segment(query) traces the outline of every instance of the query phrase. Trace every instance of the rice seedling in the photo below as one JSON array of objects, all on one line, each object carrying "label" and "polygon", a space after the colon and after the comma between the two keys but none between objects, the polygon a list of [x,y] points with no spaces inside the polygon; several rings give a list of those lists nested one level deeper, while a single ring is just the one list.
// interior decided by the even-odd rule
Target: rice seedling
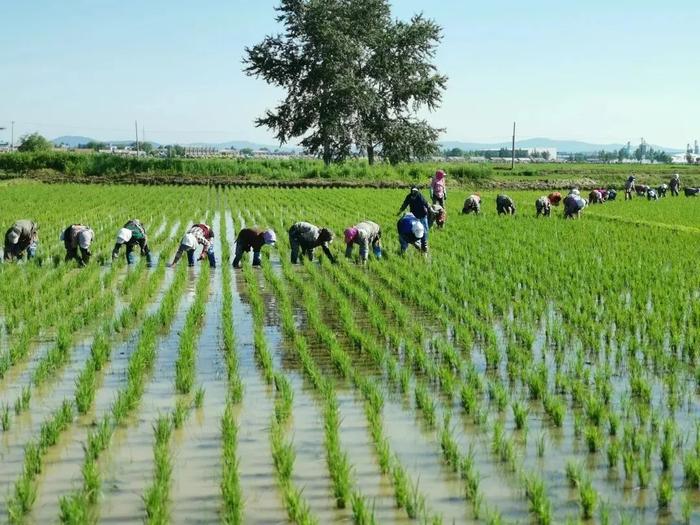
[{"label": "rice seedling", "polygon": [[598,495],[596,491],[593,487],[590,479],[584,479],[579,485],[579,500],[581,508],[581,514],[583,519],[588,520],[592,518],[598,499]]},{"label": "rice seedling", "polygon": [[526,430],[527,426],[527,419],[529,412],[529,407],[524,403],[520,401],[516,401],[516,402],[512,404],[512,408],[516,427],[516,429],[521,430]]},{"label": "rice seedling", "polygon": [[664,476],[659,481],[657,488],[657,501],[659,509],[663,510],[667,510],[669,507],[673,498],[673,488],[672,481],[668,477]]}]

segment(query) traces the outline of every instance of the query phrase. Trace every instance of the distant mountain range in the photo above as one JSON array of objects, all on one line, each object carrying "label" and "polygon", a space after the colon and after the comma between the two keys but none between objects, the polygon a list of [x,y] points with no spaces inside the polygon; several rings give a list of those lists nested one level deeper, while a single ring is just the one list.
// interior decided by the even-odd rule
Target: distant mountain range
[{"label": "distant mountain range", "polygon": [[[558,152],[575,153],[586,153],[602,151],[615,151],[625,147],[625,144],[596,144],[578,141],[560,140],[545,138],[533,138],[516,141],[516,148],[526,149],[531,148],[556,148]],[[180,144],[187,147],[212,147],[218,149],[229,149],[234,148],[238,150],[248,148],[255,150],[266,149],[273,151],[277,150],[295,152],[302,151],[299,147],[287,145],[282,147],[242,140],[217,143],[198,142],[194,143]],[[458,148],[466,151],[511,148],[511,142],[487,143],[478,143],[454,141],[444,141],[439,143],[440,147],[444,149]],[[59,145],[63,144],[72,148],[83,145],[96,140],[83,136],[62,136],[51,140],[54,144]],[[649,145],[656,150],[663,150],[670,154],[683,152],[685,150],[654,145]],[[118,145],[132,144],[134,140],[117,140],[115,141],[99,141],[107,144]],[[149,140],[157,148],[160,144]]]}]

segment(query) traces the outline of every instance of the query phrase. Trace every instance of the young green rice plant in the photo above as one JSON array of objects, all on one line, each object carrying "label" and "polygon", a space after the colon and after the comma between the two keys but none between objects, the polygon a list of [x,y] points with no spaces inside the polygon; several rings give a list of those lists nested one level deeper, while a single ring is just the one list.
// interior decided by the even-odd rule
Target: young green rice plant
[{"label": "young green rice plant", "polygon": [[594,425],[587,425],[585,431],[585,438],[589,453],[593,454],[597,452],[600,448],[602,444],[603,439],[599,427]]},{"label": "young green rice plant", "polygon": [[499,412],[503,412],[507,406],[508,402],[508,394],[504,386],[500,382],[494,381],[489,384],[489,394],[490,398],[494,401]]},{"label": "young green rice plant", "polygon": [[584,520],[588,520],[592,518],[594,513],[598,498],[598,495],[596,491],[593,487],[590,479],[586,478],[579,484],[579,501],[581,508],[581,515]]},{"label": "young green rice plant", "polygon": [[274,406],[275,418],[278,424],[282,424],[287,421],[290,415],[291,415],[294,393],[290,383],[284,374],[280,372],[275,372],[273,377],[276,390],[276,398]]},{"label": "young green rice plant", "polygon": [[537,455],[539,458],[543,458],[545,454],[546,446],[546,437],[545,432],[541,433],[537,441]]},{"label": "young green rice plant", "polygon": [[172,470],[172,460],[169,445],[173,427],[171,421],[171,417],[159,416],[153,427],[155,439],[154,446],[154,478],[152,483],[146,490],[143,498],[146,510],[147,523],[164,523],[168,521],[170,503],[169,499]]},{"label": "young green rice plant", "polygon": [[242,510],[244,505],[239,476],[239,463],[237,455],[237,442],[238,428],[234,419],[231,404],[227,404],[221,423],[222,431],[222,476],[220,484],[223,502],[223,519],[227,524],[236,525],[243,523],[243,515]]},{"label": "young green rice plant", "polygon": [[521,401],[517,401],[511,405],[512,407],[516,429],[521,430],[527,430],[527,419],[529,412],[529,406],[525,403]]},{"label": "young green rice plant", "polygon": [[446,413],[440,433],[440,444],[443,458],[454,472],[458,472],[460,465],[460,458],[458,445],[454,439],[452,433],[449,414]]},{"label": "young green rice plant", "polygon": [[682,498],[681,507],[681,513],[683,520],[684,524],[689,525],[691,522],[693,506],[691,501],[687,495]]},{"label": "young green rice plant", "polygon": [[651,466],[648,461],[644,459],[640,459],[637,463],[637,472],[638,480],[640,488],[644,489],[648,487],[650,482],[651,474]]},{"label": "young green rice plant", "polygon": [[571,488],[579,487],[583,478],[583,466],[579,463],[572,461],[568,461],[566,465],[566,477]]},{"label": "young green rice plant", "polygon": [[9,405],[5,404],[0,408],[0,426],[4,432],[9,431],[11,426],[10,409]]},{"label": "young green rice plant", "polygon": [[371,508],[369,508],[365,499],[359,492],[354,492],[352,495],[351,505],[352,503],[352,519],[354,525],[377,525],[378,523],[375,516],[374,502]]},{"label": "young green rice plant", "polygon": [[204,387],[200,386],[196,391],[195,393],[194,400],[194,407],[198,409],[202,408],[204,402],[205,396],[205,391]]},{"label": "young green rice plant", "polygon": [[617,467],[618,462],[620,455],[620,443],[616,440],[611,440],[608,445],[606,452],[608,467],[612,469]]},{"label": "young green rice plant", "polygon": [[324,411],[325,446],[326,446],[327,460],[337,507],[341,509],[345,508],[348,501],[351,497],[352,486],[351,469],[347,454],[342,451],[340,443],[340,424],[338,404],[334,392],[330,389],[326,391],[326,403]]},{"label": "young green rice plant", "polygon": [[537,523],[543,525],[549,525],[552,521],[552,512],[551,503],[548,497],[544,483],[540,476],[533,473],[524,477],[525,493],[529,503],[530,511],[534,516]]},{"label": "young green rice plant", "polygon": [[673,498],[673,485],[671,480],[668,476],[663,476],[660,480],[657,486],[657,502],[659,509],[665,511],[669,509],[671,502]]},{"label": "young green rice plant", "polygon": [[425,385],[419,381],[415,388],[415,399],[417,408],[420,410],[426,423],[430,428],[434,428],[435,424],[436,410],[435,401]]},{"label": "young green rice plant", "polygon": [[562,427],[566,411],[566,405],[560,398],[555,395],[548,394],[544,396],[543,403],[545,411],[556,427]]}]

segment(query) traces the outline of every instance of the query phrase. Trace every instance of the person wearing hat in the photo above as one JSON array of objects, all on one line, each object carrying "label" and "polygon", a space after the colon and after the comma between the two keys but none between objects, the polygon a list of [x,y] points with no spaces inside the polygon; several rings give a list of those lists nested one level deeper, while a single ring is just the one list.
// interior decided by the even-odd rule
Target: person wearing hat
[{"label": "person wearing hat", "polygon": [[537,199],[535,203],[536,209],[536,216],[538,217],[540,216],[549,217],[551,213],[551,203],[550,199],[546,196],[542,196]]},{"label": "person wearing hat", "polygon": [[444,228],[446,221],[446,209],[439,204],[429,204],[428,223],[430,229],[436,224],[439,229]]},{"label": "person wearing hat", "polygon": [[437,170],[431,182],[431,197],[433,205],[437,204],[444,208],[447,195],[446,183],[445,179],[446,175],[443,170]]},{"label": "person wearing hat", "polygon": [[359,250],[361,262],[364,263],[368,260],[369,249],[370,245],[376,258],[380,259],[382,254],[381,247],[381,229],[379,225],[371,221],[362,221],[354,226],[347,228],[344,232],[344,237],[346,245],[345,257],[349,258],[352,256],[353,248],[355,244],[359,245]]},{"label": "person wearing hat", "polygon": [[397,229],[399,237],[401,255],[404,255],[409,245],[413,245],[423,253],[426,254],[428,251],[427,239],[425,234],[426,232],[422,222],[415,217],[412,213],[407,213],[397,221]]},{"label": "person wearing hat", "polygon": [[320,228],[307,222],[300,221],[292,225],[288,231],[289,239],[291,250],[291,261],[293,265],[299,261],[299,257],[307,256],[309,260],[313,260],[313,250],[320,246],[325,255],[335,264],[336,259],[330,251],[329,246],[332,243],[334,235],[328,228]]},{"label": "person wearing hat", "polygon": [[497,196],[497,202],[496,200],[498,214],[515,215],[516,209],[514,202],[510,197],[506,195],[501,194]]},{"label": "person wearing hat", "polygon": [[675,174],[674,174],[669,183],[669,185],[671,192],[672,196],[679,196],[680,182],[679,174],[677,173]]},{"label": "person wearing hat", "polygon": [[276,233],[271,229],[264,230],[257,228],[244,228],[239,231],[235,242],[236,246],[235,255],[233,262],[233,268],[241,268],[240,262],[245,252],[253,251],[253,257],[252,266],[261,266],[261,250],[264,245],[276,245]]},{"label": "person wearing hat", "polygon": [[424,228],[426,238],[427,238],[429,226],[428,218],[429,212],[429,206],[425,198],[416,186],[411,188],[410,193],[406,196],[400,209],[398,215],[402,214],[406,208],[409,208],[411,214],[420,221]]},{"label": "person wearing hat", "polygon": [[593,189],[589,194],[589,200],[591,204],[601,204],[604,202],[603,195],[599,190]]},{"label": "person wearing hat", "polygon": [[651,188],[647,190],[647,199],[650,201],[654,200],[655,201],[659,199],[659,197],[656,189]]},{"label": "person wearing hat", "polygon": [[464,203],[462,212],[465,214],[473,213],[478,214],[480,213],[480,207],[481,199],[480,194],[476,193],[471,195],[466,199]]},{"label": "person wearing hat", "polygon": [[5,235],[4,254],[4,261],[10,261],[15,259],[22,260],[25,250],[27,253],[27,258],[31,259],[35,256],[38,239],[38,227],[32,220],[18,220],[8,229]]},{"label": "person wearing hat", "polygon": [[64,242],[66,253],[65,261],[76,260],[80,266],[85,266],[88,264],[92,254],[90,250],[90,247],[94,239],[94,231],[88,226],[80,224],[73,224],[64,230],[59,238]]},{"label": "person wearing hat", "polygon": [[478,214],[480,213],[480,207],[481,199],[480,194],[476,193],[469,196],[465,201],[463,207],[462,213],[467,214],[471,213]]},{"label": "person wearing hat", "polygon": [[112,260],[117,258],[122,245],[126,245],[126,258],[129,265],[134,263],[133,251],[134,247],[138,245],[140,249],[141,255],[146,257],[147,264],[150,268],[152,264],[152,259],[149,248],[145,229],[138,219],[131,219],[120,229],[117,235],[116,242],[112,252]]},{"label": "person wearing hat", "polygon": [[630,175],[627,180],[625,184],[625,200],[630,200],[633,198],[633,194],[635,191],[635,177],[634,175]]},{"label": "person wearing hat", "polygon": [[213,240],[214,236],[213,228],[204,223],[198,223],[190,227],[181,240],[180,245],[172,262],[169,266],[175,266],[179,261],[183,253],[187,252],[188,266],[192,267],[195,263],[194,253],[198,245],[202,245],[202,250],[199,259],[200,261],[207,257],[211,268],[216,268],[216,263]]},{"label": "person wearing hat", "polygon": [[560,203],[562,199],[562,196],[560,192],[556,191],[555,192],[551,192],[547,197],[547,198],[552,206],[559,206]]},{"label": "person wearing hat", "polygon": [[662,198],[666,197],[667,192],[669,188],[668,184],[663,183],[658,186],[656,190],[658,194],[659,197]]},{"label": "person wearing hat", "polygon": [[580,212],[587,206],[587,201],[580,196],[580,191],[574,188],[564,200],[564,217],[575,219],[580,217]]}]

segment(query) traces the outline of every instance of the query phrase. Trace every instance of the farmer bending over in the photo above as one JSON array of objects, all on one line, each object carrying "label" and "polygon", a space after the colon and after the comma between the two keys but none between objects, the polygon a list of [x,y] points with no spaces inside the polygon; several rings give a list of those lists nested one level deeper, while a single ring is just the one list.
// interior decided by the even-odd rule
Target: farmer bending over
[{"label": "farmer bending over", "polygon": [[536,209],[536,216],[538,217],[541,215],[549,218],[551,211],[551,204],[550,199],[546,196],[542,196],[537,199],[535,203]]},{"label": "farmer bending over", "polygon": [[465,214],[471,214],[469,213],[480,214],[480,207],[481,199],[480,194],[476,193],[478,194],[473,194],[468,197],[465,201],[463,207],[462,213]]},{"label": "farmer bending over", "polygon": [[207,257],[211,268],[216,268],[216,262],[213,239],[214,239],[214,232],[211,227],[204,223],[199,223],[190,227],[181,240],[180,245],[172,262],[169,266],[174,266],[178,263],[184,252],[187,252],[188,266],[193,267],[195,263],[194,253],[198,245],[202,245],[202,250],[198,260],[200,261]]},{"label": "farmer bending over", "polygon": [[240,230],[236,239],[236,245],[235,256],[233,262],[233,268],[241,268],[240,262],[245,252],[253,251],[253,257],[252,266],[261,266],[261,250],[263,246],[270,245],[274,246],[276,243],[276,233],[271,229],[264,230],[257,228],[244,228]]},{"label": "farmer bending over", "polygon": [[429,227],[432,228],[434,224],[439,228],[443,228],[445,224],[446,220],[446,211],[444,207],[438,204],[433,204],[429,206],[429,212],[428,219]]},{"label": "farmer bending over", "polygon": [[426,234],[425,236],[426,231],[421,221],[417,219],[412,213],[406,213],[397,223],[397,229],[399,237],[401,255],[404,255],[409,245],[413,245],[423,253],[427,255],[428,249]]},{"label": "farmer bending over", "polygon": [[515,205],[513,200],[509,197],[501,194],[497,196],[496,204],[497,206],[497,211],[499,215],[503,214],[510,215],[515,215],[516,211]]},{"label": "farmer bending over", "polygon": [[332,242],[334,237],[332,232],[326,228],[320,228],[307,222],[296,222],[288,231],[291,250],[291,260],[292,264],[296,264],[300,257],[307,256],[309,260],[313,260],[313,250],[320,246],[325,255],[335,264],[336,259],[330,251],[329,246]]},{"label": "farmer bending over", "polygon": [[87,265],[92,255],[90,247],[94,239],[94,231],[88,226],[80,224],[75,224],[70,226],[61,234],[60,238],[64,243],[66,252],[65,261],[75,260],[83,267]]},{"label": "farmer bending over", "polygon": [[4,256],[4,261],[21,260],[27,250],[27,258],[32,259],[35,255],[38,239],[38,228],[36,224],[29,220],[18,220],[8,229],[5,235]]},{"label": "farmer bending over", "polygon": [[580,217],[580,212],[586,207],[587,203],[580,195],[579,190],[573,189],[570,193],[564,200],[564,218],[570,218],[575,219]]},{"label": "farmer bending over", "polygon": [[140,250],[141,255],[146,257],[147,265],[152,267],[152,258],[148,244],[147,235],[145,229],[138,219],[131,219],[120,229],[117,235],[116,242],[112,252],[112,260],[117,258],[122,245],[126,245],[126,256],[127,264],[131,265],[135,262],[133,254],[134,247],[138,245]]},{"label": "farmer bending over", "polygon": [[364,263],[368,260],[369,249],[370,245],[376,258],[380,259],[382,254],[381,245],[381,229],[379,225],[371,221],[363,221],[353,226],[348,228],[344,232],[344,237],[346,245],[345,256],[351,258],[355,243],[359,246],[359,250],[361,262]]}]

